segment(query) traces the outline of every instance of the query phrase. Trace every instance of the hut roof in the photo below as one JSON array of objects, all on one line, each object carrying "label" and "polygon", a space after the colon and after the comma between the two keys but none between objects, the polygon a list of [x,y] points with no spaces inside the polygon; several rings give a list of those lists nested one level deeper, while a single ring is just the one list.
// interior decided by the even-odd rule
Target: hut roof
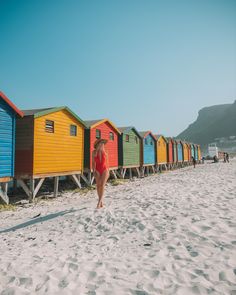
[{"label": "hut roof", "polygon": [[104,119],[92,120],[86,120],[84,121],[87,128],[94,128],[99,125],[105,122],[108,122],[117,132],[118,133],[120,134],[120,131],[109,119],[105,118]]},{"label": "hut roof", "polygon": [[5,103],[11,107],[11,109],[13,109],[15,113],[21,117],[25,116],[24,115],[23,112],[18,109],[7,97],[4,93],[0,91],[0,96],[4,101]]},{"label": "hut roof", "polygon": [[165,141],[167,144],[167,138],[163,135],[159,134],[161,135],[155,135],[156,139],[158,140],[162,137]]},{"label": "hut roof", "polygon": [[68,112],[77,120],[85,127],[87,127],[86,126],[83,120],[77,115],[69,108],[65,106],[61,106],[63,107],[55,107],[39,109],[35,109],[25,110],[23,111],[25,116],[34,116],[34,118],[38,118],[48,114],[56,112],[62,110],[66,110]]},{"label": "hut roof", "polygon": [[131,130],[134,130],[138,137],[141,138],[140,134],[139,133],[135,127],[131,126],[126,126],[128,127],[118,127],[119,130],[121,134],[125,132],[126,131],[127,132]]},{"label": "hut roof", "polygon": [[144,138],[150,134],[151,134],[151,135],[155,141],[156,139],[155,135],[153,135],[151,131],[139,131],[139,133],[142,139],[143,138]]}]

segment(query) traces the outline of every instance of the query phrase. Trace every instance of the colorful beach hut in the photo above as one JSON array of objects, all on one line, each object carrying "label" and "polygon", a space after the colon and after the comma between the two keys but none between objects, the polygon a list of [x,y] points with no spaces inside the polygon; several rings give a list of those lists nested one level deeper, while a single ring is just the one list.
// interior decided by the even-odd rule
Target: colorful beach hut
[{"label": "colorful beach hut", "polygon": [[192,143],[190,144],[191,148],[191,160],[192,162],[192,157],[195,158],[195,151],[194,144]]},{"label": "colorful beach hut", "polygon": [[141,157],[140,153],[141,149],[141,137],[138,132],[134,127],[119,127],[120,135],[119,133],[118,149],[119,163],[119,167],[120,171],[117,173],[120,173],[120,177],[124,178],[127,171],[129,171],[129,176],[131,179],[132,175],[132,171],[135,171],[138,176],[140,175],[139,171],[140,167],[140,163]]},{"label": "colorful beach hut", "polygon": [[85,142],[84,169],[84,174],[85,180],[88,184],[92,184],[94,180],[92,173],[92,153],[94,149],[94,142],[100,138],[105,139],[108,141],[106,145],[106,150],[108,154],[109,169],[115,178],[117,177],[116,172],[119,167],[118,154],[118,137],[120,133],[119,129],[108,119],[101,119],[95,120],[85,121],[86,126],[85,133],[85,139],[84,144]]},{"label": "colorful beach hut", "polygon": [[184,165],[187,165],[189,161],[189,148],[187,142],[183,141],[182,140],[183,152],[183,161]]},{"label": "colorful beach hut", "polygon": [[183,145],[181,140],[176,140],[177,144],[177,149],[178,165],[181,166],[182,166],[184,160],[183,155]]},{"label": "colorful beach hut", "polygon": [[172,138],[168,137],[166,138],[167,142],[167,161],[169,169],[171,169],[173,167],[174,159],[173,150],[173,146],[174,142]]},{"label": "colorful beach hut", "polygon": [[197,144],[194,144],[194,157],[197,162],[198,160],[198,149]]},{"label": "colorful beach hut", "polygon": [[8,182],[14,177],[14,172],[15,150],[15,122],[17,117],[19,118],[23,117],[23,113],[11,102],[3,92],[0,92],[0,200],[5,203],[9,203],[9,199],[7,193],[8,186]]},{"label": "colorful beach hut", "polygon": [[178,160],[178,154],[177,143],[175,139],[172,139],[173,143],[173,165],[174,167],[177,166]]},{"label": "colorful beach hut", "polygon": [[166,138],[162,135],[155,135],[156,139],[157,139],[156,146],[157,164],[157,168],[161,170],[163,169],[161,168],[167,169],[167,143],[168,143]]},{"label": "colorful beach hut", "polygon": [[[84,153],[84,134],[85,124],[76,114],[67,107],[62,107],[28,110],[24,110],[24,118],[16,121],[16,152],[15,175],[17,181],[22,187],[30,199],[34,199],[45,179],[49,177],[54,177],[54,195],[57,196],[59,179],[60,176],[71,176],[75,183],[80,187],[79,175],[83,172]],[[29,188],[26,183],[29,179]]]},{"label": "colorful beach hut", "polygon": [[198,161],[201,161],[201,150],[200,145],[197,145],[198,151]]},{"label": "colorful beach hut", "polygon": [[151,131],[141,131],[139,133],[142,139],[141,142],[141,171],[144,176],[145,173],[149,174],[150,170],[148,169],[152,169],[153,173],[155,172],[156,156],[156,139],[154,135],[153,135]]},{"label": "colorful beach hut", "polygon": [[190,165],[191,161],[191,144],[187,142],[188,154],[188,162]]}]

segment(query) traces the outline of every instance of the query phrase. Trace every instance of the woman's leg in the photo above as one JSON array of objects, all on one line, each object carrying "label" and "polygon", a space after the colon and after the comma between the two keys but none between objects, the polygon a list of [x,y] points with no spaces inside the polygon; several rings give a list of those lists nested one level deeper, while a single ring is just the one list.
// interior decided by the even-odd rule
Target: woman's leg
[{"label": "woman's leg", "polygon": [[100,184],[100,206],[103,207],[103,197],[104,195],[105,185],[109,177],[109,170],[105,170],[107,171],[104,171],[101,177]]},{"label": "woman's leg", "polygon": [[101,192],[100,194],[101,188],[101,177],[99,173],[97,171],[95,178],[96,182],[96,186],[98,198],[98,202],[97,207],[98,209],[100,205],[100,198]]}]

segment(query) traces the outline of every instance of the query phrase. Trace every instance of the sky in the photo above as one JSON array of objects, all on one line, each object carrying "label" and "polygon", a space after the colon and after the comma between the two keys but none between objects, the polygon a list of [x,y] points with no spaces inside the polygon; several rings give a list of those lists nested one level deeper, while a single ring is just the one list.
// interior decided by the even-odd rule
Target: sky
[{"label": "sky", "polygon": [[176,136],[197,118],[198,111],[203,107],[218,104],[232,103],[236,98],[236,0],[61,0],[0,0],[0,89],[21,109],[41,108],[67,105],[84,120],[108,118],[117,126],[135,126],[139,131],[148,130],[168,136]]}]

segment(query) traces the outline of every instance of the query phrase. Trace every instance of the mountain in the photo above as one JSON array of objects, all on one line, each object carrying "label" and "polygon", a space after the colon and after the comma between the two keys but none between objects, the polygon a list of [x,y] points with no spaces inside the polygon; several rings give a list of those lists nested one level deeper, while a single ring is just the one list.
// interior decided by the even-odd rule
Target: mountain
[{"label": "mountain", "polygon": [[[198,116],[196,121],[189,125],[187,129],[180,133],[177,137],[192,142],[199,143],[205,149],[209,143],[220,141],[221,143],[228,142],[229,138],[236,135],[236,99],[233,104],[229,104],[217,105],[203,108],[198,112]],[[234,144],[236,147],[236,140],[233,139]]]}]

